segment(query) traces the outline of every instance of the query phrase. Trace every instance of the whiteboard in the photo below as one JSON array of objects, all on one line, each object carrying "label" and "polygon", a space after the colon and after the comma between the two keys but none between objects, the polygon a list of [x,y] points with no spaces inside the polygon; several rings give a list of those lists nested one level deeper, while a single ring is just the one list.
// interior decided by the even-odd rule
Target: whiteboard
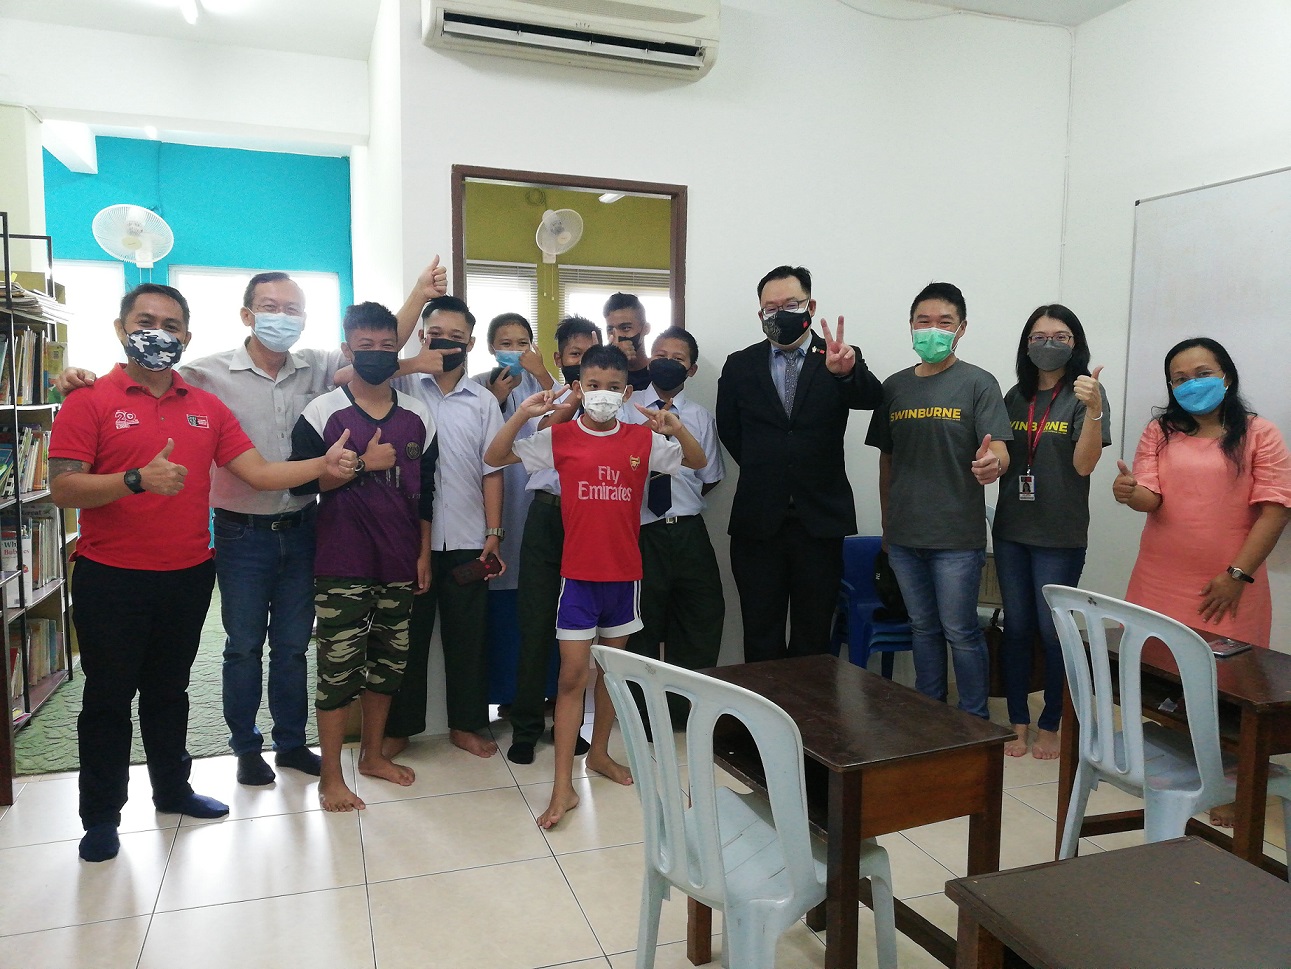
[{"label": "whiteboard", "polygon": [[1134,252],[1122,447],[1125,460],[1130,462],[1153,407],[1165,404],[1164,355],[1176,343],[1192,336],[1208,336],[1220,342],[1233,357],[1241,379],[1241,392],[1254,410],[1275,423],[1286,438],[1291,438],[1291,252],[1291,172],[1291,168],[1139,201],[1135,211]]}]

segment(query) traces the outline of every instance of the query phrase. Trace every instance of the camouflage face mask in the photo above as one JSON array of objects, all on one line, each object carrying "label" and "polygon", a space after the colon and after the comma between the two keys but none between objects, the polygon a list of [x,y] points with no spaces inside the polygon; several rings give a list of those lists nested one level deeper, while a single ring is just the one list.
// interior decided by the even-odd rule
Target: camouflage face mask
[{"label": "camouflage face mask", "polygon": [[158,372],[171,368],[178,363],[184,348],[183,344],[176,336],[162,329],[149,329],[145,328],[136,330],[128,334],[125,345],[125,352],[127,357],[149,371]]}]

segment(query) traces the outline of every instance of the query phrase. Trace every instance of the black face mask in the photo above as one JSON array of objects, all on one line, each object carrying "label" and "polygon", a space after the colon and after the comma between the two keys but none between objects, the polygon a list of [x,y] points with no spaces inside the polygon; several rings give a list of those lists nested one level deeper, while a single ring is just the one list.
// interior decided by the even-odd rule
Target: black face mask
[{"label": "black face mask", "polygon": [[765,334],[771,341],[782,346],[788,346],[794,344],[811,326],[811,317],[808,311],[790,312],[780,309],[771,320],[763,320],[762,327]]},{"label": "black face mask", "polygon": [[562,376],[566,384],[571,384],[579,379],[581,371],[581,365],[576,364],[561,367]]},{"label": "black face mask", "polygon": [[466,358],[466,352],[467,344],[445,338],[432,338],[427,345],[429,349],[447,351],[459,351],[457,352],[445,352],[443,356],[443,368],[445,373],[455,370],[464,365]]},{"label": "black face mask", "polygon": [[372,386],[380,385],[394,376],[398,368],[399,360],[397,351],[377,350],[360,350],[353,352],[352,363],[355,371],[362,380]]},{"label": "black face mask", "polygon": [[682,385],[687,377],[688,368],[678,361],[664,358],[652,360],[648,367],[650,378],[655,387],[662,391],[670,391]]}]

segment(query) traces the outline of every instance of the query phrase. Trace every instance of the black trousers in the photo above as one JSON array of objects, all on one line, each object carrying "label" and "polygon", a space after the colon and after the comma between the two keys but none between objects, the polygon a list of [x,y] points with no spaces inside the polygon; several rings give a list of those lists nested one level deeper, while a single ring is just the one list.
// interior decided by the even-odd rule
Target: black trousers
[{"label": "black trousers", "polygon": [[561,578],[560,569],[564,538],[564,528],[559,505],[551,503],[547,492],[539,492],[531,503],[525,523],[520,554],[517,600],[520,634],[516,689],[510,715],[513,731],[513,742],[536,743],[544,731],[546,689],[552,652],[555,647],[555,634]]},{"label": "black trousers", "polygon": [[[755,538],[732,535],[730,548],[733,576],[739,593],[744,632],[745,662],[751,662],[824,653],[829,649],[830,630],[842,577],[842,537],[818,538],[811,536],[797,517],[787,517],[777,532]],[[786,644],[786,620],[790,627]]]},{"label": "black trousers", "polygon": [[171,806],[193,793],[188,781],[192,762],[186,748],[189,701],[187,688],[216,576],[213,560],[181,571],[121,570],[80,557],[74,565],[72,577],[73,616],[85,680],[82,710],[78,718],[80,814],[84,828],[103,823],[120,824],[120,812],[127,799],[132,728],[131,703],[138,692],[140,729],[156,806]]}]

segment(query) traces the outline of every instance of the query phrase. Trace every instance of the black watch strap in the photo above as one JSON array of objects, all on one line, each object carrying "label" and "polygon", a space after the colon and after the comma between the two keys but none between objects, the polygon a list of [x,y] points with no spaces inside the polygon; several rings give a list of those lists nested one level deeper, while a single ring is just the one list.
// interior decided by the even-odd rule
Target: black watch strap
[{"label": "black watch strap", "polygon": [[144,493],[145,489],[142,483],[141,473],[138,468],[128,470],[124,474],[124,482],[131,492],[138,494]]}]

